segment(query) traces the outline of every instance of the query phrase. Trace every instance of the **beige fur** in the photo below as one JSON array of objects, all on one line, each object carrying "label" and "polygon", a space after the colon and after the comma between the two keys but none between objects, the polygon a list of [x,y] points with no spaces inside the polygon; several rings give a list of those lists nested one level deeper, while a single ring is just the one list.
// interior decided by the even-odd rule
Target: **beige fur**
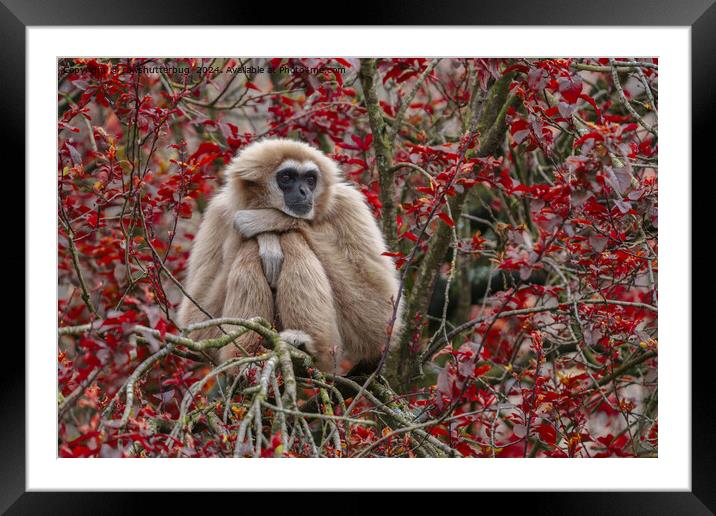
[{"label": "beige fur", "polygon": [[[266,262],[266,255],[275,255],[275,248],[260,250],[257,235],[279,235],[282,253],[282,263],[276,286],[276,321],[281,329],[290,331],[291,335],[308,335],[303,344],[322,370],[343,373],[362,360],[373,361],[379,358],[387,339],[387,329],[398,288],[397,272],[391,259],[380,254],[387,251],[382,235],[360,192],[345,182],[335,162],[313,147],[300,142],[271,139],[252,144],[242,151],[226,169],[227,182],[210,203],[194,243],[188,267],[187,290],[213,316],[236,317],[261,316],[274,321],[274,300],[263,270],[274,265]],[[318,166],[320,173],[314,196],[314,206],[311,221],[294,218],[285,213],[282,194],[275,185],[274,174],[277,167],[288,159],[303,163],[310,160]],[[179,309],[179,323],[184,326],[207,318],[188,299],[184,299]],[[257,338],[245,336],[242,345],[254,346]],[[236,350],[224,348],[222,360],[236,354]],[[398,335],[400,329],[396,326],[391,334]]]}]

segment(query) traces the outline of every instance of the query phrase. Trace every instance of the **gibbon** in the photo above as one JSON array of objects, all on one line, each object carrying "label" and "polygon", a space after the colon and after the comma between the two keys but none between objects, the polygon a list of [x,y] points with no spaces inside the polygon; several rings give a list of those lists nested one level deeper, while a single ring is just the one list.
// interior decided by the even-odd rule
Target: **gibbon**
[{"label": "gibbon", "polygon": [[[187,291],[205,311],[214,316],[248,318],[260,315],[279,329],[284,340],[309,352],[319,369],[343,375],[356,366],[363,368],[375,366],[388,339],[387,333],[399,284],[392,258],[382,255],[386,250],[384,239],[361,193],[353,186],[345,182],[336,163],[320,151],[305,143],[284,139],[265,139],[244,148],[226,168],[224,185],[210,202],[194,241],[188,264]],[[178,322],[182,326],[208,319],[206,315],[186,296],[179,309]],[[259,337],[252,332],[241,337],[237,342],[253,352],[259,343]],[[238,346],[226,346],[218,353],[221,361],[239,355]],[[221,335],[216,327],[192,333],[194,339]],[[400,313],[399,309],[391,336],[399,335]]]}]

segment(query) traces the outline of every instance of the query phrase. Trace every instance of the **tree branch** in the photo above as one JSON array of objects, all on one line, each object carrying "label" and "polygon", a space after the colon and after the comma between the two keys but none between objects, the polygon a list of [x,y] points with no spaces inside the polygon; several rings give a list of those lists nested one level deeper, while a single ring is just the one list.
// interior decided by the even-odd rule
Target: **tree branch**
[{"label": "tree branch", "polygon": [[362,85],[366,107],[372,134],[372,144],[376,158],[376,164],[379,174],[380,192],[379,196],[382,206],[382,213],[383,233],[389,249],[393,251],[398,251],[397,236],[394,174],[391,173],[392,159],[392,136],[388,132],[376,92],[375,83],[377,74],[376,65],[376,59],[370,59],[362,58],[360,64],[359,77]]}]

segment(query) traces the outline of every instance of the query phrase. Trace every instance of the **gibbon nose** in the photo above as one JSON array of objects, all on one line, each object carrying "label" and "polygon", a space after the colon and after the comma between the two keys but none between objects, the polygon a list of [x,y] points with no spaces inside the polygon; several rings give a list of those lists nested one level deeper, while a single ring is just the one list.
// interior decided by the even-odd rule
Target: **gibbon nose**
[{"label": "gibbon nose", "polygon": [[303,198],[307,198],[309,193],[309,189],[306,186],[302,185],[299,188],[299,192]]}]

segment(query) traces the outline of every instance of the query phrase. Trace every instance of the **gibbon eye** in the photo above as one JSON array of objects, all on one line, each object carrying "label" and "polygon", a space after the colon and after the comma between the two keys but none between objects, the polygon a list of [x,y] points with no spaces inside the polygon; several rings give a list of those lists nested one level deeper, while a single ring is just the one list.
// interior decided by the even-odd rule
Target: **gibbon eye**
[{"label": "gibbon eye", "polygon": [[284,171],[279,174],[277,179],[279,184],[284,186],[288,186],[291,183],[292,179],[292,174],[288,171]]},{"label": "gibbon eye", "polygon": [[308,185],[311,189],[315,188],[317,182],[317,178],[314,174],[310,174],[306,176],[305,180]]}]

